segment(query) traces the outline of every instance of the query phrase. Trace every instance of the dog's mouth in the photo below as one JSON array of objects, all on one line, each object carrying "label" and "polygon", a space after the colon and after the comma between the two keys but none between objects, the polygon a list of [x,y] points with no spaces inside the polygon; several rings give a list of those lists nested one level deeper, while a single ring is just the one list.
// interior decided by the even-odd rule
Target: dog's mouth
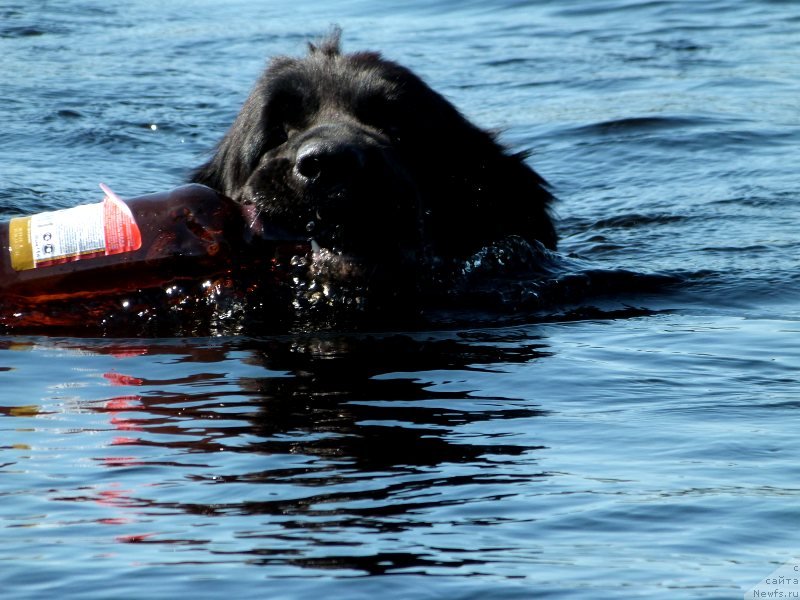
[{"label": "dog's mouth", "polygon": [[304,236],[343,261],[364,263],[368,265],[404,262],[422,245],[423,229],[419,193],[412,179],[388,151],[367,145],[363,147],[353,142],[345,144],[324,138],[313,143],[313,137],[292,156],[265,155],[259,167],[251,175],[235,200],[253,205],[264,222],[281,228],[296,236]]},{"label": "dog's mouth", "polygon": [[421,225],[408,219],[404,227],[398,227],[398,219],[391,216],[363,211],[343,211],[340,206],[333,206],[320,202],[305,202],[288,210],[272,201],[264,201],[260,199],[246,199],[245,209],[251,228],[266,239],[283,239],[307,244],[312,262],[321,265],[332,274],[337,273],[342,278],[368,275],[379,269],[386,268],[390,269],[418,263],[423,250]]},{"label": "dog's mouth", "polygon": [[[277,218],[259,202],[247,201],[241,206],[251,235],[292,251],[285,261],[294,271],[296,276],[305,279],[322,279],[330,283],[338,281],[357,282],[367,282],[378,274],[385,278],[385,272],[417,263],[418,253],[416,247],[402,248],[388,239],[382,238],[373,231],[360,236],[340,223],[330,225],[319,212],[312,217],[287,222]],[[297,222],[306,222],[301,228]]]}]

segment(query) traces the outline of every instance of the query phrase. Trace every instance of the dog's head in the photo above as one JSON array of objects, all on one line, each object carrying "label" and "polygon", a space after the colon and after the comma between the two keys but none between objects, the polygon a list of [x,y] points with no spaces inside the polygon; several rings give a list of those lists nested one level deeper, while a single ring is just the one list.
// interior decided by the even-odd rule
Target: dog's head
[{"label": "dog's head", "polygon": [[506,153],[490,134],[469,123],[452,105],[409,70],[372,52],[342,54],[337,33],[311,48],[306,58],[275,57],[259,80],[211,160],[195,172],[193,180],[211,186],[241,202],[254,204],[265,220],[296,233],[306,233],[324,248],[358,257],[370,264],[414,260],[422,253],[456,257],[465,256],[493,240],[513,234],[554,247],[556,238],[547,209],[551,198],[538,175],[525,165],[523,155]]}]

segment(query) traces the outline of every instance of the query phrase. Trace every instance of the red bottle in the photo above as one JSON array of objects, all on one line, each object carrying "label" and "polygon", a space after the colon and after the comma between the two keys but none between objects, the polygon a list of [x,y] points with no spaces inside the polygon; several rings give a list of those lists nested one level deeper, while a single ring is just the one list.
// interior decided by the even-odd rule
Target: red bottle
[{"label": "red bottle", "polygon": [[0,247],[7,248],[0,259],[0,324],[10,327],[51,326],[76,326],[126,308],[126,296],[152,289],[167,294],[190,282],[191,294],[226,286],[233,287],[241,274],[262,279],[296,254],[304,254],[306,249],[303,240],[269,228],[255,218],[250,207],[240,205],[204,185],[191,184],[166,192],[137,197],[123,202],[105,186],[101,186],[107,195],[102,202],[0,222]]}]

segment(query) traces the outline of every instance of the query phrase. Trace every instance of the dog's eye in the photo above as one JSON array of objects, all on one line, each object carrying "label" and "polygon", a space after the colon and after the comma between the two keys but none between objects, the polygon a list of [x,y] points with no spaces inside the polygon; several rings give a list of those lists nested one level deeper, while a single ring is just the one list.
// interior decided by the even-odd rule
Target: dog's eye
[{"label": "dog's eye", "polygon": [[282,123],[296,125],[303,121],[305,115],[310,112],[309,99],[309,95],[297,89],[281,89],[275,93],[269,102],[268,109],[268,116],[279,119]]},{"label": "dog's eye", "polygon": [[264,143],[266,149],[271,149],[281,145],[287,141],[289,131],[301,127],[307,109],[304,95],[292,89],[276,91],[269,100],[263,112],[262,119],[265,124]]},{"label": "dog's eye", "polygon": [[401,117],[400,113],[394,102],[385,96],[375,95],[377,96],[369,96],[360,100],[357,105],[356,112],[360,120],[366,124],[374,127],[390,137],[397,138],[399,134]]},{"label": "dog's eye", "polygon": [[281,126],[272,126],[266,130],[264,142],[265,150],[276,148],[287,141],[288,135],[285,128]]}]

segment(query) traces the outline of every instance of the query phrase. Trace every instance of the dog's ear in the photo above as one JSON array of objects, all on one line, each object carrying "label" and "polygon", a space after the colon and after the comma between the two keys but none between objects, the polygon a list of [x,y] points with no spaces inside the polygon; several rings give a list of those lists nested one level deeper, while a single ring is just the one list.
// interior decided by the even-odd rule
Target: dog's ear
[{"label": "dog's ear", "polygon": [[488,243],[510,235],[518,235],[529,241],[536,240],[551,249],[556,249],[557,237],[551,213],[553,198],[544,179],[526,164],[527,153],[509,153],[488,133],[474,128],[461,131],[451,142],[451,150],[444,161],[439,162],[444,186],[438,199],[433,198],[432,224],[438,231],[434,232],[434,238],[450,239],[456,253],[475,251],[475,244]]},{"label": "dog's ear", "polygon": [[397,93],[405,100],[399,105],[411,109],[402,116],[398,144],[413,169],[419,187],[425,194],[423,210],[427,213],[428,236],[442,253],[464,254],[472,252],[482,245],[509,235],[519,235],[530,241],[537,240],[550,249],[556,247],[557,238],[550,210],[553,198],[545,181],[526,162],[527,154],[510,152],[497,142],[495,135],[474,125],[448,100],[430,87],[412,71],[396,63],[371,55],[350,55],[352,59],[364,61],[367,67],[382,69],[385,78],[395,83]]},{"label": "dog's ear", "polygon": [[258,134],[260,128],[253,114],[252,103],[249,99],[228,131],[218,144],[211,159],[193,172],[190,178],[192,182],[204,184],[229,196],[235,196],[237,191],[243,186],[253,171],[258,158],[255,154],[255,146],[253,136]]},{"label": "dog's ear", "polygon": [[190,177],[191,182],[204,184],[234,198],[258,166],[262,156],[270,147],[275,145],[275,132],[281,128],[270,122],[277,119],[281,115],[271,115],[268,106],[273,94],[269,93],[277,73],[293,68],[294,60],[286,57],[278,57],[273,59],[255,85],[230,128],[218,144],[211,159],[194,171]]},{"label": "dog's ear", "polygon": [[494,235],[507,234],[517,234],[530,241],[535,240],[541,242],[546,248],[555,249],[557,244],[557,236],[551,212],[554,199],[545,180],[526,163],[527,152],[509,153],[497,144],[496,149],[491,156],[478,165],[478,175],[472,185],[477,198],[476,207],[476,216],[480,222],[492,221],[497,229]]},{"label": "dog's ear", "polygon": [[228,196],[234,196],[237,190],[240,189],[249,176],[250,171],[246,170],[237,147],[236,141],[237,135],[230,130],[217,146],[212,158],[193,172],[190,176],[189,181],[208,186]]},{"label": "dog's ear", "polygon": [[425,180],[420,186],[433,191],[426,200],[432,239],[451,243],[452,252],[461,254],[475,251],[475,244],[485,244],[509,235],[519,235],[530,241],[535,240],[552,249],[556,248],[557,238],[550,210],[554,200],[544,179],[527,164],[527,153],[511,153],[497,142],[495,135],[476,126],[464,117],[448,100],[418,80],[414,96],[420,100],[416,128],[418,138],[412,145],[416,163]]}]

